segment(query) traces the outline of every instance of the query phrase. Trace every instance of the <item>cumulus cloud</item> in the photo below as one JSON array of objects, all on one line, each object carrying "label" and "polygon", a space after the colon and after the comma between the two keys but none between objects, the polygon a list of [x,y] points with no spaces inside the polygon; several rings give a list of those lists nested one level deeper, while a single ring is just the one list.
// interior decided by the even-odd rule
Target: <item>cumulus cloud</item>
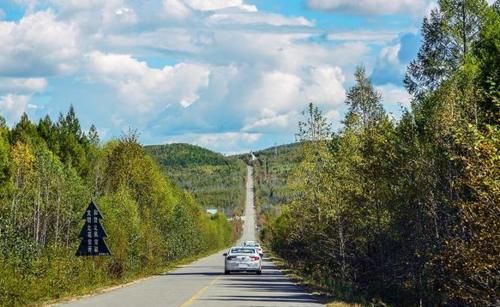
[{"label": "cumulus cloud", "polygon": [[312,67],[306,70],[303,75],[298,76],[293,74],[276,71],[267,72],[262,75],[261,80],[247,98],[245,111],[250,115],[245,120],[243,131],[264,132],[286,132],[290,133],[295,130],[298,119],[298,111],[302,109],[308,102],[313,102],[327,110],[331,111],[340,106],[343,102],[345,98],[345,91],[343,85],[345,78],[340,67],[325,66]]},{"label": "cumulus cloud", "polygon": [[94,77],[114,87],[132,112],[148,113],[153,111],[157,112],[173,104],[179,104],[186,108],[199,99],[198,91],[202,88],[208,86],[210,72],[205,66],[196,64],[182,63],[171,66],[166,66],[161,69],[150,68],[147,63],[136,60],[130,55],[106,53],[95,51],[87,56],[89,70]]},{"label": "cumulus cloud", "polygon": [[0,77],[0,93],[7,93],[26,94],[30,94],[39,93],[46,89],[47,84],[47,80],[44,78],[12,78]]},{"label": "cumulus cloud", "polygon": [[341,104],[345,99],[345,94],[344,85],[345,79],[341,67],[322,66],[310,68],[308,79],[307,77],[304,89],[305,100],[322,105],[331,105],[335,106]]},{"label": "cumulus cloud", "polygon": [[374,43],[385,43],[393,40],[398,37],[399,32],[395,31],[377,31],[361,30],[352,31],[334,32],[328,34],[327,39],[331,41],[364,41]]},{"label": "cumulus cloud", "polygon": [[257,7],[254,5],[245,4],[243,0],[184,0],[187,5],[196,10],[205,11],[212,11],[230,8],[236,8],[240,9],[244,11],[253,12],[257,12]]},{"label": "cumulus cloud", "polygon": [[30,97],[25,95],[17,95],[9,94],[4,96],[0,96],[0,115],[4,117],[9,125],[11,125],[18,121],[23,112],[26,112],[30,104]]},{"label": "cumulus cloud", "polygon": [[402,85],[407,66],[412,59],[416,56],[420,42],[418,34],[406,33],[382,49],[378,56],[373,70],[372,77],[374,83],[378,85],[389,84]]},{"label": "cumulus cloud", "polygon": [[247,106],[255,110],[260,110],[265,113],[269,110],[273,112],[288,112],[296,109],[300,105],[311,101],[321,105],[336,105],[344,101],[344,90],[343,83],[345,79],[339,67],[322,66],[310,68],[302,78],[294,74],[277,71],[272,71],[263,73],[259,83],[255,86],[255,90],[251,93],[247,99]]},{"label": "cumulus cloud", "polygon": [[[370,68],[374,65],[373,45],[390,43],[379,57],[388,63],[395,57],[400,63],[405,44],[394,40],[398,35],[390,30],[350,30],[328,33],[317,28],[313,19],[259,10],[249,0],[155,0],[145,1],[123,0],[41,0],[39,6],[33,0],[30,5],[46,11],[29,13],[18,22],[0,21],[0,42],[8,47],[0,55],[0,94],[4,105],[12,109],[12,101],[26,101],[47,89],[49,81],[51,90],[45,95],[63,97],[66,102],[54,102],[50,109],[65,108],[68,100],[78,105],[81,94],[87,110],[103,110],[106,115],[82,114],[82,120],[100,120],[96,124],[110,135],[117,135],[130,125],[141,130],[144,142],[178,141],[191,142],[225,152],[241,151],[257,144],[275,142],[277,138],[292,140],[301,112],[310,101],[318,104],[329,118],[338,122],[345,97],[344,87],[351,84],[353,67],[363,62]],[[63,87],[55,76],[69,72]],[[19,104],[20,109],[30,109],[28,102]],[[313,39],[324,34],[321,42]],[[400,44],[399,51],[389,48]]]},{"label": "cumulus cloud", "polygon": [[349,0],[308,0],[307,3],[308,7],[312,9],[326,11],[333,11],[346,12],[356,14],[363,14],[386,15],[402,13],[409,13],[417,15],[420,15],[425,12],[427,7],[433,0],[359,0],[355,1]]},{"label": "cumulus cloud", "polygon": [[179,0],[163,0],[163,7],[165,16],[169,18],[177,19],[181,20],[191,16],[192,12],[191,10],[183,1]]},{"label": "cumulus cloud", "polygon": [[383,99],[383,103],[387,105],[397,105],[402,106],[408,108],[410,107],[411,96],[404,87],[397,86],[390,84],[389,85],[377,86],[376,89],[380,91],[382,95]]},{"label": "cumulus cloud", "polygon": [[181,136],[177,136],[171,137],[166,140],[166,143],[189,143],[212,149],[216,151],[228,153],[232,153],[245,151],[249,151],[254,143],[256,143],[263,135],[258,133],[234,132],[224,132],[222,133],[195,133],[185,134]]},{"label": "cumulus cloud", "polygon": [[217,13],[210,16],[208,20],[210,23],[218,25],[231,24],[241,24],[252,25],[265,24],[273,26],[299,26],[310,27],[315,24],[303,17],[287,17],[282,15],[270,13],[257,13],[259,14],[238,12],[236,13]]},{"label": "cumulus cloud", "polygon": [[78,39],[78,30],[71,25],[57,21],[53,13],[48,11],[34,13],[23,18],[18,22],[0,21],[0,44],[2,48],[0,55],[0,75],[7,76],[41,76],[52,75],[71,72],[77,69],[79,52]]}]

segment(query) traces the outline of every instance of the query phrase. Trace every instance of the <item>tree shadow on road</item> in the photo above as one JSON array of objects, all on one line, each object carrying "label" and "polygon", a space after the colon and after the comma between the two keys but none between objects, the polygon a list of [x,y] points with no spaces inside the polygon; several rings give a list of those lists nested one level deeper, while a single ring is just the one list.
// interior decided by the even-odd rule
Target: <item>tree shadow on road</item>
[{"label": "tree shadow on road", "polygon": [[299,303],[310,304],[319,303],[314,298],[308,295],[297,294],[299,295],[258,295],[252,296],[248,295],[242,296],[216,296],[200,300],[207,301],[233,302],[258,302],[287,303]]},{"label": "tree shadow on road", "polygon": [[224,275],[224,273],[222,272],[182,272],[170,273],[166,272],[168,273],[161,273],[156,275],[165,276],[213,276]]}]

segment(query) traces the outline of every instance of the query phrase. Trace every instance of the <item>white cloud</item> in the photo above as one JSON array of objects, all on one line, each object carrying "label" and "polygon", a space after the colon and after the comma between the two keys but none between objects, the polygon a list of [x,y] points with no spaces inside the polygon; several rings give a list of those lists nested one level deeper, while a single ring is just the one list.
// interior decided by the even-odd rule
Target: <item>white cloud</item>
[{"label": "white cloud", "polygon": [[242,129],[242,131],[258,131],[262,132],[266,131],[267,132],[271,131],[275,132],[279,130],[285,129],[289,127],[291,114],[282,114],[278,115],[274,114],[269,115],[271,116],[265,116],[253,122],[246,124]]},{"label": "white cloud", "polygon": [[303,26],[310,27],[314,25],[312,22],[303,17],[286,17],[282,15],[270,13],[218,13],[211,15],[208,19],[208,21],[213,24],[241,24],[250,25],[265,24],[275,26]]},{"label": "white cloud", "polygon": [[47,80],[43,78],[10,78],[0,77],[0,93],[4,92],[5,93],[15,93],[19,94],[20,93],[27,94],[40,93],[46,88],[47,84]]},{"label": "white cloud", "polygon": [[327,35],[328,40],[333,41],[365,41],[373,43],[384,43],[393,40],[398,37],[400,31],[380,31],[360,30],[355,31],[333,32]]},{"label": "white cloud", "polygon": [[[350,84],[353,67],[362,62],[373,64],[372,45],[392,38],[395,34],[388,31],[331,32],[326,38],[332,42],[319,42],[314,40],[318,33],[313,20],[298,16],[261,11],[249,1],[239,0],[154,0],[146,1],[124,0],[44,0],[36,7],[48,10],[24,17],[20,22],[0,22],[0,42],[6,42],[8,46],[36,45],[45,40],[45,32],[56,32],[48,42],[56,46],[53,52],[59,52],[72,45],[73,53],[67,52],[51,61],[43,58],[52,51],[37,47],[15,56],[0,52],[0,79],[7,70],[1,67],[7,63],[17,63],[15,72],[0,80],[0,94],[31,95],[45,91],[48,79],[51,85],[49,94],[77,103],[83,87],[91,99],[80,98],[90,105],[87,109],[105,110],[104,115],[82,114],[102,122],[95,122],[100,129],[107,129],[109,136],[118,134],[129,126],[136,127],[146,136],[143,140],[169,140],[190,142],[227,152],[238,151],[253,144],[268,142],[275,137],[293,139],[300,111],[311,101],[319,105],[332,120],[338,120],[344,96],[344,84]],[[14,40],[1,40],[6,36],[13,37],[10,28],[27,29],[23,24],[35,17],[46,22],[45,27],[40,20],[36,28],[41,28],[42,36],[38,38],[37,33]],[[61,89],[60,80],[49,75],[72,72]],[[66,107],[65,102],[51,102],[51,110]],[[26,68],[20,68],[21,58],[28,58]],[[36,65],[31,58],[41,61],[46,66]],[[10,29],[2,32],[6,24]]]},{"label": "white cloud", "polygon": [[318,10],[347,12],[357,14],[365,14],[386,15],[402,13],[409,13],[417,15],[424,13],[427,7],[434,0],[359,0],[355,1],[349,0],[308,0],[307,4],[309,8]]},{"label": "white cloud", "polygon": [[2,47],[2,52],[0,52],[0,75],[9,76],[42,76],[73,72],[76,68],[78,64],[78,57],[80,53],[78,42],[78,30],[71,25],[57,21],[53,13],[48,11],[34,13],[23,18],[18,22],[0,21],[0,44]]},{"label": "white cloud", "polygon": [[262,111],[271,110],[277,112],[283,112],[295,107],[297,99],[300,95],[302,81],[298,76],[291,74],[278,71],[271,71],[263,74],[260,82],[245,103],[249,109]]},{"label": "white cloud", "polygon": [[298,113],[307,103],[312,102],[320,106],[327,111],[332,112],[342,104],[345,98],[345,92],[343,84],[345,80],[342,70],[338,67],[324,65],[310,68],[298,75],[276,71],[267,72],[262,75],[259,83],[254,85],[254,89],[244,101],[245,103],[241,110],[247,115],[242,131],[265,132],[286,132],[291,133],[295,131],[298,118]]},{"label": "white cloud", "polygon": [[132,4],[134,4],[128,0],[44,0],[50,3],[52,8],[57,14],[57,20],[68,23],[79,30],[82,42],[80,47],[85,47],[82,54],[96,47],[98,43],[106,42],[108,35],[112,33],[129,31],[139,23],[139,17]]},{"label": "white cloud", "polygon": [[375,88],[382,93],[383,103],[387,104],[398,105],[409,108],[410,106],[411,96],[404,87],[400,87],[392,84],[387,84],[389,85],[378,86]]},{"label": "white cloud", "polygon": [[253,12],[257,12],[256,6],[252,5],[245,4],[243,0],[184,0],[187,5],[196,10],[205,11],[212,11],[224,9],[229,8],[236,8],[240,9],[244,11]]},{"label": "white cloud", "polygon": [[345,99],[345,92],[343,83],[345,82],[345,78],[340,67],[322,66],[315,67],[310,70],[310,75],[304,87],[304,94],[307,101],[322,105],[339,105],[343,103]]},{"label": "white cloud", "polygon": [[258,133],[236,132],[222,132],[220,133],[190,133],[179,136],[170,137],[166,141],[166,143],[188,143],[212,149],[213,150],[226,153],[231,152],[249,151],[249,149],[253,147],[252,144],[255,144],[263,135]]},{"label": "white cloud", "polygon": [[401,63],[399,59],[399,53],[401,49],[401,44],[397,42],[397,44],[384,47],[381,51],[377,58],[372,76],[378,84],[391,83],[400,83],[405,72],[406,68],[406,63]]},{"label": "white cloud", "polygon": [[172,104],[180,104],[184,107],[188,107],[199,99],[198,90],[208,86],[210,72],[206,66],[196,64],[182,63],[171,66],[166,66],[161,69],[150,68],[147,63],[138,61],[129,55],[93,52],[87,56],[89,69],[91,75],[111,86],[117,90],[121,98],[131,112],[147,113],[152,112],[159,112]]},{"label": "white cloud", "polygon": [[191,16],[192,13],[191,10],[183,1],[179,0],[163,0],[163,7],[165,16],[169,18],[178,19],[184,19]]},{"label": "white cloud", "polygon": [[328,105],[333,106],[341,104],[344,101],[345,93],[343,85],[345,78],[340,67],[323,66],[313,67],[309,69],[300,77],[294,74],[277,71],[266,72],[262,76],[260,82],[256,85],[254,90],[247,100],[247,105],[253,109],[260,110],[261,112],[269,110],[280,113],[295,110],[301,105],[311,102],[321,105]]},{"label": "white cloud", "polygon": [[9,94],[4,96],[0,96],[0,113],[6,120],[9,125],[11,125],[19,120],[20,116],[29,108],[30,97],[25,95],[17,95]]}]

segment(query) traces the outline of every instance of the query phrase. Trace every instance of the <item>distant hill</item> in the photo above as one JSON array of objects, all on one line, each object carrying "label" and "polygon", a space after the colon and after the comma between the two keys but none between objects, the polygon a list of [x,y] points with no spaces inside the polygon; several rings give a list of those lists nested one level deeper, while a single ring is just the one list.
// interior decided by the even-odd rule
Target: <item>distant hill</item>
[{"label": "distant hill", "polygon": [[199,146],[188,144],[177,143],[175,144],[158,145],[146,146],[144,147],[147,153],[153,157],[161,166],[169,168],[197,166],[206,165],[226,165],[230,162],[226,157],[221,154]]},{"label": "distant hill", "polygon": [[175,182],[179,187],[188,191],[196,198],[199,203],[206,208],[217,208],[224,211],[229,216],[236,214],[241,216],[243,208],[246,166],[244,162],[240,159],[236,157],[228,157],[199,146],[187,144],[169,144],[161,145],[145,146],[145,150],[160,166],[165,175]]},{"label": "distant hill", "polygon": [[[246,173],[246,165],[251,157],[248,153],[230,156],[225,156],[202,147],[188,144],[169,144],[163,145],[145,146],[146,152],[157,161],[166,175],[170,178],[180,187],[192,193],[198,201],[206,208],[218,208],[224,210],[227,215],[241,214],[244,202],[244,188]],[[280,205],[289,201],[292,194],[287,185],[289,178],[303,157],[298,143],[289,144],[276,146],[253,152],[257,159],[254,163],[255,169],[256,198],[259,208],[264,212],[279,210]]]}]

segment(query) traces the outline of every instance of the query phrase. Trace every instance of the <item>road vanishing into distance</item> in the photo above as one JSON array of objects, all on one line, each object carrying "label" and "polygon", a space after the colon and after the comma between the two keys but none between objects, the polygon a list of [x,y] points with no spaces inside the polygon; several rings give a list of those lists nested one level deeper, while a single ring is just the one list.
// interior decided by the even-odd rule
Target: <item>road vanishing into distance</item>
[{"label": "road vanishing into distance", "polygon": [[[223,251],[220,252],[174,270],[119,289],[69,302],[61,306],[141,306],[145,307],[154,306],[215,306],[322,306],[313,296],[292,282],[277,269],[269,259],[264,258],[262,275],[248,274],[244,273],[238,274],[224,275],[224,262]],[[253,188],[253,168],[248,166],[246,193],[245,220],[241,241],[256,239],[255,228],[255,214]]]}]

